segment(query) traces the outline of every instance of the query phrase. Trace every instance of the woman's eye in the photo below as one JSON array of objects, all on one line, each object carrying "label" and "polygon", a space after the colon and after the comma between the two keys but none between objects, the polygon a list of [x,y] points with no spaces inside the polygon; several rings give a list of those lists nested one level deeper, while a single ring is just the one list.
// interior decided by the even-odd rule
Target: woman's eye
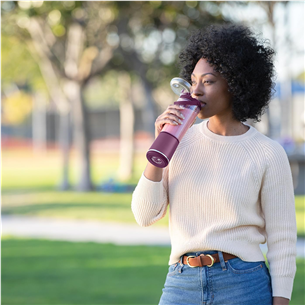
[{"label": "woman's eye", "polygon": [[[203,81],[203,84],[207,83],[205,84],[211,84],[214,82],[210,80],[207,80]],[[191,85],[194,86],[196,85],[196,81],[191,81]]]}]

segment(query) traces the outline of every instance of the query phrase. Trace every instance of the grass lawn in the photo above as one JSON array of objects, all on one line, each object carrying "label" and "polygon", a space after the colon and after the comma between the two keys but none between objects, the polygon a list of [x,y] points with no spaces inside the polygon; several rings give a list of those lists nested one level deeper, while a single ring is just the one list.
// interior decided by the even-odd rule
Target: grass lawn
[{"label": "grass lawn", "polygon": [[[73,191],[61,192],[56,191],[56,187],[59,183],[60,179],[60,152],[55,150],[49,150],[46,154],[34,155],[31,150],[22,149],[24,150],[6,150],[2,151],[2,214],[16,214],[21,215],[76,219],[91,219],[105,221],[123,222],[134,223],[135,221],[130,208],[131,198],[131,194],[126,193],[122,194],[104,193],[100,192],[78,193]],[[119,162],[119,153],[106,153],[92,152],[92,178],[95,185],[99,185],[101,181],[105,181],[111,177],[115,178]],[[296,212],[299,236],[305,236],[305,196],[296,196]],[[134,176],[127,182],[135,184],[137,183],[146,163],[145,154],[136,154],[135,161]],[[71,156],[70,180],[72,185],[75,184],[78,170],[76,153],[72,151]],[[168,216],[166,215],[163,219],[155,224],[163,226],[168,224]]]},{"label": "grass lawn", "polygon": [[86,305],[91,304],[157,304],[161,294],[168,267],[167,264],[170,251],[170,247],[128,246],[116,246],[109,244],[85,243],[74,243],[53,241],[22,239],[3,239],[2,244],[2,304],[82,304]]},{"label": "grass lawn", "polygon": [[[95,192],[81,193],[73,191],[61,192],[56,190],[60,180],[61,174],[60,167],[61,163],[60,152],[56,150],[48,150],[46,154],[34,155],[30,149],[25,149],[21,150],[2,150],[2,214],[5,215],[15,214],[29,216],[38,216],[58,218],[79,219],[135,223],[133,215],[131,211],[131,193],[118,194]],[[115,178],[119,162],[119,153],[106,153],[92,152],[92,180],[96,186],[112,177]],[[144,154],[136,154],[135,159],[134,176],[127,182],[136,185],[142,172],[145,167],[146,161]],[[75,185],[78,170],[76,153],[72,151],[71,155],[70,170],[69,174],[71,185]],[[160,225],[167,225],[168,221],[167,216],[157,224]]]},{"label": "grass lawn", "polygon": [[[35,192],[29,191],[21,191],[23,192],[5,193],[2,196],[2,215],[11,215],[15,214],[22,215],[74,219],[81,219],[131,223],[135,223],[134,217],[131,211],[131,203],[132,195],[127,193],[120,194],[110,193],[91,192],[87,193],[46,191],[39,191]],[[305,216],[305,196],[295,196],[296,213],[298,230],[298,236],[305,237],[305,228],[304,224]],[[168,225],[168,212],[165,217],[154,225],[163,226]]]},{"label": "grass lawn", "polygon": [[[9,215],[16,214],[21,215],[59,218],[95,220],[118,222],[136,223],[131,210],[131,202],[132,194],[125,194],[103,193],[94,192],[86,193],[45,191],[47,192],[39,192],[26,192],[6,194],[2,194],[2,215]],[[160,225],[168,225],[168,214],[156,224]]]},{"label": "grass lawn", "polygon": [[[56,150],[49,150],[44,154],[34,154],[31,149],[25,149],[19,150],[13,149],[9,150],[2,150],[2,191],[5,193],[9,191],[22,190],[54,190],[60,184],[62,171],[61,170],[62,161],[60,151]],[[119,152],[107,153],[91,151],[91,167],[92,181],[96,187],[102,182],[111,178],[117,179],[117,173],[119,166]],[[135,153],[134,173],[133,176],[127,183],[137,184],[139,178],[146,165],[146,160],[145,153]],[[70,156],[69,180],[72,186],[77,184],[80,170],[78,161],[79,159],[77,152],[72,150]]]},{"label": "grass lawn", "polygon": [[[17,305],[28,304],[85,304],[129,304],[133,305],[142,304],[157,304],[160,297],[168,268],[167,264],[170,251],[170,247],[128,246],[116,246],[109,244],[85,243],[79,243],[11,238],[7,237],[2,240],[2,304],[8,305],[13,304]],[[304,281],[305,275],[304,260],[297,260],[297,271],[292,298],[291,305],[304,305]]]},{"label": "grass lawn", "polygon": [[[65,304],[128,304],[132,305],[143,304],[157,304],[162,290],[167,270],[167,264],[170,251],[169,247],[117,246],[109,244],[81,243],[9,238],[2,238],[2,304],[28,305]],[[130,207],[131,194],[118,194],[94,192],[78,193],[73,191],[63,192],[55,191],[60,179],[60,161],[59,152],[49,150],[46,155],[35,156],[29,151],[2,151],[2,215],[11,214],[76,219],[88,219],[135,223]],[[95,186],[115,175],[118,165],[118,156],[114,154],[92,154],[92,175]],[[291,305],[304,305],[304,260],[297,260],[297,271]],[[305,236],[304,220],[305,216],[304,196],[297,196],[295,200],[299,235]],[[137,156],[134,175],[129,182],[136,184],[145,166],[145,156]],[[70,176],[72,186],[76,181],[77,165],[76,156],[72,154]],[[155,225],[168,225],[167,216]]]},{"label": "grass lawn", "polygon": [[296,214],[297,228],[298,236],[303,237],[304,239],[305,235],[305,196],[295,196],[295,202]]}]

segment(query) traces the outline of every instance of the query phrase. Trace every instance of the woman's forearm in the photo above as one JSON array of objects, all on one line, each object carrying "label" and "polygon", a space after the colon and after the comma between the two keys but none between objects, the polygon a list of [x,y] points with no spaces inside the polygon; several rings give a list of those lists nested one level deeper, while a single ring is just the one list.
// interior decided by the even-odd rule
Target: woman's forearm
[{"label": "woman's forearm", "polygon": [[148,179],[155,182],[160,182],[162,179],[163,169],[161,168],[156,167],[150,163],[148,162],[144,172],[144,176]]},{"label": "woman's forearm", "polygon": [[289,303],[289,299],[281,297],[273,297],[273,305],[288,305]]}]

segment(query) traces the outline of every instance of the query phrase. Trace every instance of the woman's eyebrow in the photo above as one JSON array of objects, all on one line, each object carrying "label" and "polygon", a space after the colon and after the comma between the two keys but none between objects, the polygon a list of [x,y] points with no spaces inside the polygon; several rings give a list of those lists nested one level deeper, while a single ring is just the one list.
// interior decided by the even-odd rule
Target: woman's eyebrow
[{"label": "woman's eyebrow", "polygon": [[[212,73],[204,73],[206,74],[202,74],[201,77],[203,77],[209,74],[210,74],[216,77],[216,75]],[[195,74],[194,73],[190,74],[195,77]]]}]

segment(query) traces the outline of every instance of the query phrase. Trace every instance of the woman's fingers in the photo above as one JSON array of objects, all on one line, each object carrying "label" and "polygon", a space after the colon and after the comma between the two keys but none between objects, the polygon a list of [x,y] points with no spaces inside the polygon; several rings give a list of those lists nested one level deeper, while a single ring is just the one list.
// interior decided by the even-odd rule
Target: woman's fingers
[{"label": "woman's fingers", "polygon": [[158,117],[155,123],[155,125],[156,133],[155,131],[156,136],[160,133],[164,125],[167,124],[173,125],[175,126],[183,124],[184,115],[180,111],[185,108],[182,106],[176,105],[172,104],[174,105],[169,105],[167,109]]},{"label": "woman's fingers", "polygon": [[[184,116],[181,112],[181,107],[177,105],[171,105],[157,118],[160,120],[168,119],[172,121],[173,123],[176,122],[181,125],[183,118],[184,120]],[[166,121],[166,123],[170,123],[170,121]]]},{"label": "woman's fingers", "polygon": [[179,105],[176,105],[172,104],[174,105],[169,105],[166,111],[165,112],[174,114],[176,115],[180,118],[184,119],[184,115],[181,112],[182,109],[186,109],[184,107]]}]

